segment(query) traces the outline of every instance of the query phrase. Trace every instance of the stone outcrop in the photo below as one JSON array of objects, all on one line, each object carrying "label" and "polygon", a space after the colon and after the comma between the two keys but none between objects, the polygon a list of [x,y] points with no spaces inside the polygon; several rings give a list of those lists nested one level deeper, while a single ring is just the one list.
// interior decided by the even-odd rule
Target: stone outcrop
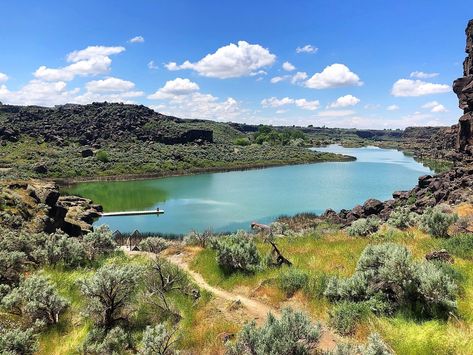
[{"label": "stone outcrop", "polygon": [[473,157],[473,20],[470,20],[465,31],[467,39],[466,40],[466,50],[467,56],[464,61],[463,66],[463,76],[453,82],[453,90],[459,98],[459,107],[464,111],[464,115],[459,120],[459,126],[457,142],[457,147],[459,151]]},{"label": "stone outcrop", "polygon": [[40,141],[52,142],[60,146],[66,145],[72,142],[77,142],[83,146],[99,147],[101,142],[108,141],[131,141],[135,140],[144,142],[151,141],[167,144],[213,143],[213,130],[195,126],[203,125],[203,121],[186,120],[164,115],[142,105],[132,105],[106,102],[84,105],[66,104],[52,108],[33,106],[0,105],[0,115],[4,120],[0,130],[0,141],[17,141],[22,134],[33,137]]},{"label": "stone outcrop", "polygon": [[59,229],[72,236],[78,236],[92,230],[92,224],[95,218],[99,217],[103,208],[99,205],[93,204],[91,200],[75,196],[61,196],[56,183],[33,180],[31,181],[5,181],[0,183],[0,224],[8,228],[27,230],[34,232],[46,232],[51,233]]}]

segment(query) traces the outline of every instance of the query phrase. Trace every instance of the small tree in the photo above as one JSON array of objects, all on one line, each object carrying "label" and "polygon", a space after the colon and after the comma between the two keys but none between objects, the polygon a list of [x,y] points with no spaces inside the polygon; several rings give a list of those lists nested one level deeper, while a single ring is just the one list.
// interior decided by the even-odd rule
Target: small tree
[{"label": "small tree", "polygon": [[70,237],[63,233],[53,233],[46,238],[45,245],[46,254],[49,264],[54,265],[61,262],[67,267],[75,267],[83,264],[86,258],[84,247],[78,238]]},{"label": "small tree", "polygon": [[264,325],[258,329],[255,322],[245,325],[238,335],[235,343],[227,345],[227,351],[228,355],[254,354],[255,355],[278,354],[309,354],[317,344],[321,335],[321,328],[320,324],[313,325],[308,316],[300,312],[295,312],[290,309],[283,309],[281,318],[277,319],[270,313]]},{"label": "small tree", "polygon": [[227,237],[218,238],[215,242],[214,247],[217,253],[217,261],[220,267],[230,272],[238,271],[254,272],[260,264],[261,258],[255,244],[251,238],[238,232],[237,234]]},{"label": "small tree", "polygon": [[175,335],[177,330],[175,327],[172,331],[168,331],[164,324],[157,324],[155,327],[147,326],[146,330],[143,333],[143,337],[142,344],[141,348],[139,352],[142,355],[170,355],[175,353],[173,347],[176,340]]},{"label": "small tree", "polygon": [[28,316],[32,322],[38,320],[43,321],[49,324],[54,324],[58,322],[59,316],[65,309],[68,305],[68,302],[58,294],[54,286],[44,277],[40,275],[33,275],[23,279],[18,287],[14,289],[2,299],[2,304],[6,309],[15,314]]},{"label": "small tree", "polygon": [[137,282],[139,275],[139,270],[135,267],[128,265],[119,266],[115,265],[106,265],[98,269],[93,276],[85,280],[80,280],[79,285],[82,293],[88,300],[86,307],[85,313],[95,320],[95,324],[105,327],[105,329],[110,329],[120,320],[126,320],[128,316],[125,311],[129,306],[135,295]]},{"label": "small tree", "polygon": [[113,239],[112,233],[107,226],[100,226],[93,231],[86,234],[83,238],[83,244],[87,255],[89,260],[93,260],[102,255],[110,254],[114,251],[116,247],[116,243]]},{"label": "small tree", "polygon": [[139,249],[142,251],[149,252],[157,254],[166,249],[169,247],[170,243],[169,241],[163,238],[157,237],[149,237],[140,241],[139,245]]},{"label": "small tree", "polygon": [[213,233],[209,230],[205,230],[204,232],[200,233],[196,231],[192,231],[184,237],[184,243],[187,245],[195,245],[199,246],[203,248],[207,247],[210,241],[213,237]]},{"label": "small tree", "polygon": [[20,330],[22,329],[12,329],[8,330],[0,328],[0,353],[7,355],[31,355],[35,353],[38,349],[37,338],[32,329]]}]

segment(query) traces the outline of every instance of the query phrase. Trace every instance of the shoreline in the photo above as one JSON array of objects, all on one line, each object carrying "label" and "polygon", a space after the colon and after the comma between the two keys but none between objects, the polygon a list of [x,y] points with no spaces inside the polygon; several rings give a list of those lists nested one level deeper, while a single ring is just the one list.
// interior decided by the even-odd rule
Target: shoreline
[{"label": "shoreline", "polygon": [[147,180],[161,178],[185,176],[190,176],[208,173],[218,173],[238,171],[256,170],[261,169],[276,167],[290,166],[321,163],[334,162],[349,162],[356,161],[356,157],[339,154],[343,158],[338,160],[321,160],[301,162],[284,163],[254,164],[229,167],[219,167],[197,168],[190,170],[177,172],[173,171],[156,173],[138,174],[109,175],[105,176],[83,177],[68,178],[64,179],[56,178],[45,178],[45,180],[50,180],[55,182],[61,187],[65,187],[72,186],[79,183],[97,182],[116,181],[132,181]]}]

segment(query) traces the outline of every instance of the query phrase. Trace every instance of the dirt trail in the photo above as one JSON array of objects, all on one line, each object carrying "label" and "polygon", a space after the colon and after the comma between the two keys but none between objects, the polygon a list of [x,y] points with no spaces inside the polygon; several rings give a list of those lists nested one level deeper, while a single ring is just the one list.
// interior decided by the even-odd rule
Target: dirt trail
[{"label": "dirt trail", "polygon": [[[253,299],[241,294],[224,290],[220,288],[212,286],[204,279],[202,275],[190,269],[188,259],[193,257],[185,252],[180,252],[178,253],[164,254],[160,255],[175,265],[181,268],[187,273],[188,273],[199,288],[203,289],[211,293],[216,297],[229,302],[232,304],[240,303],[244,308],[247,314],[255,320],[261,322],[265,320],[269,312],[270,312],[278,318],[281,314],[280,310],[276,308],[257,300]],[[326,351],[333,350],[336,345],[336,336],[324,326],[322,336],[318,344],[319,349]],[[123,250],[130,255],[146,255],[152,258],[156,257],[156,254],[145,252]]]}]

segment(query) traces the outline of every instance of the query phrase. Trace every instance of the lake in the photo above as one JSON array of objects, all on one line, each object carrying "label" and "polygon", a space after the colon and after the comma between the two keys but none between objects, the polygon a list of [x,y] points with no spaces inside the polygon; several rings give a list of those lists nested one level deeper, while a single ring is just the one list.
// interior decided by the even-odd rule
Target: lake
[{"label": "lake", "polygon": [[358,159],[351,162],[333,162],[277,167],[253,170],[214,173],[134,181],[116,181],[80,183],[67,189],[67,193],[74,194],[89,198],[103,206],[106,212],[131,210],[164,209],[166,213],[162,215],[107,217],[102,217],[95,224],[107,224],[113,230],[124,232],[131,232],[137,229],[142,232],[153,232],[183,234],[193,229],[200,231],[211,229],[216,232],[233,231],[239,229],[248,229],[252,221],[267,223],[282,215],[292,215],[302,212],[310,212],[321,213],[328,208],[339,210],[343,208],[349,209],[369,198],[384,200],[391,198],[393,192],[397,190],[408,190],[416,184],[419,176],[433,172],[400,151],[373,147],[351,148],[332,145],[314,150],[339,153],[354,156]]}]

